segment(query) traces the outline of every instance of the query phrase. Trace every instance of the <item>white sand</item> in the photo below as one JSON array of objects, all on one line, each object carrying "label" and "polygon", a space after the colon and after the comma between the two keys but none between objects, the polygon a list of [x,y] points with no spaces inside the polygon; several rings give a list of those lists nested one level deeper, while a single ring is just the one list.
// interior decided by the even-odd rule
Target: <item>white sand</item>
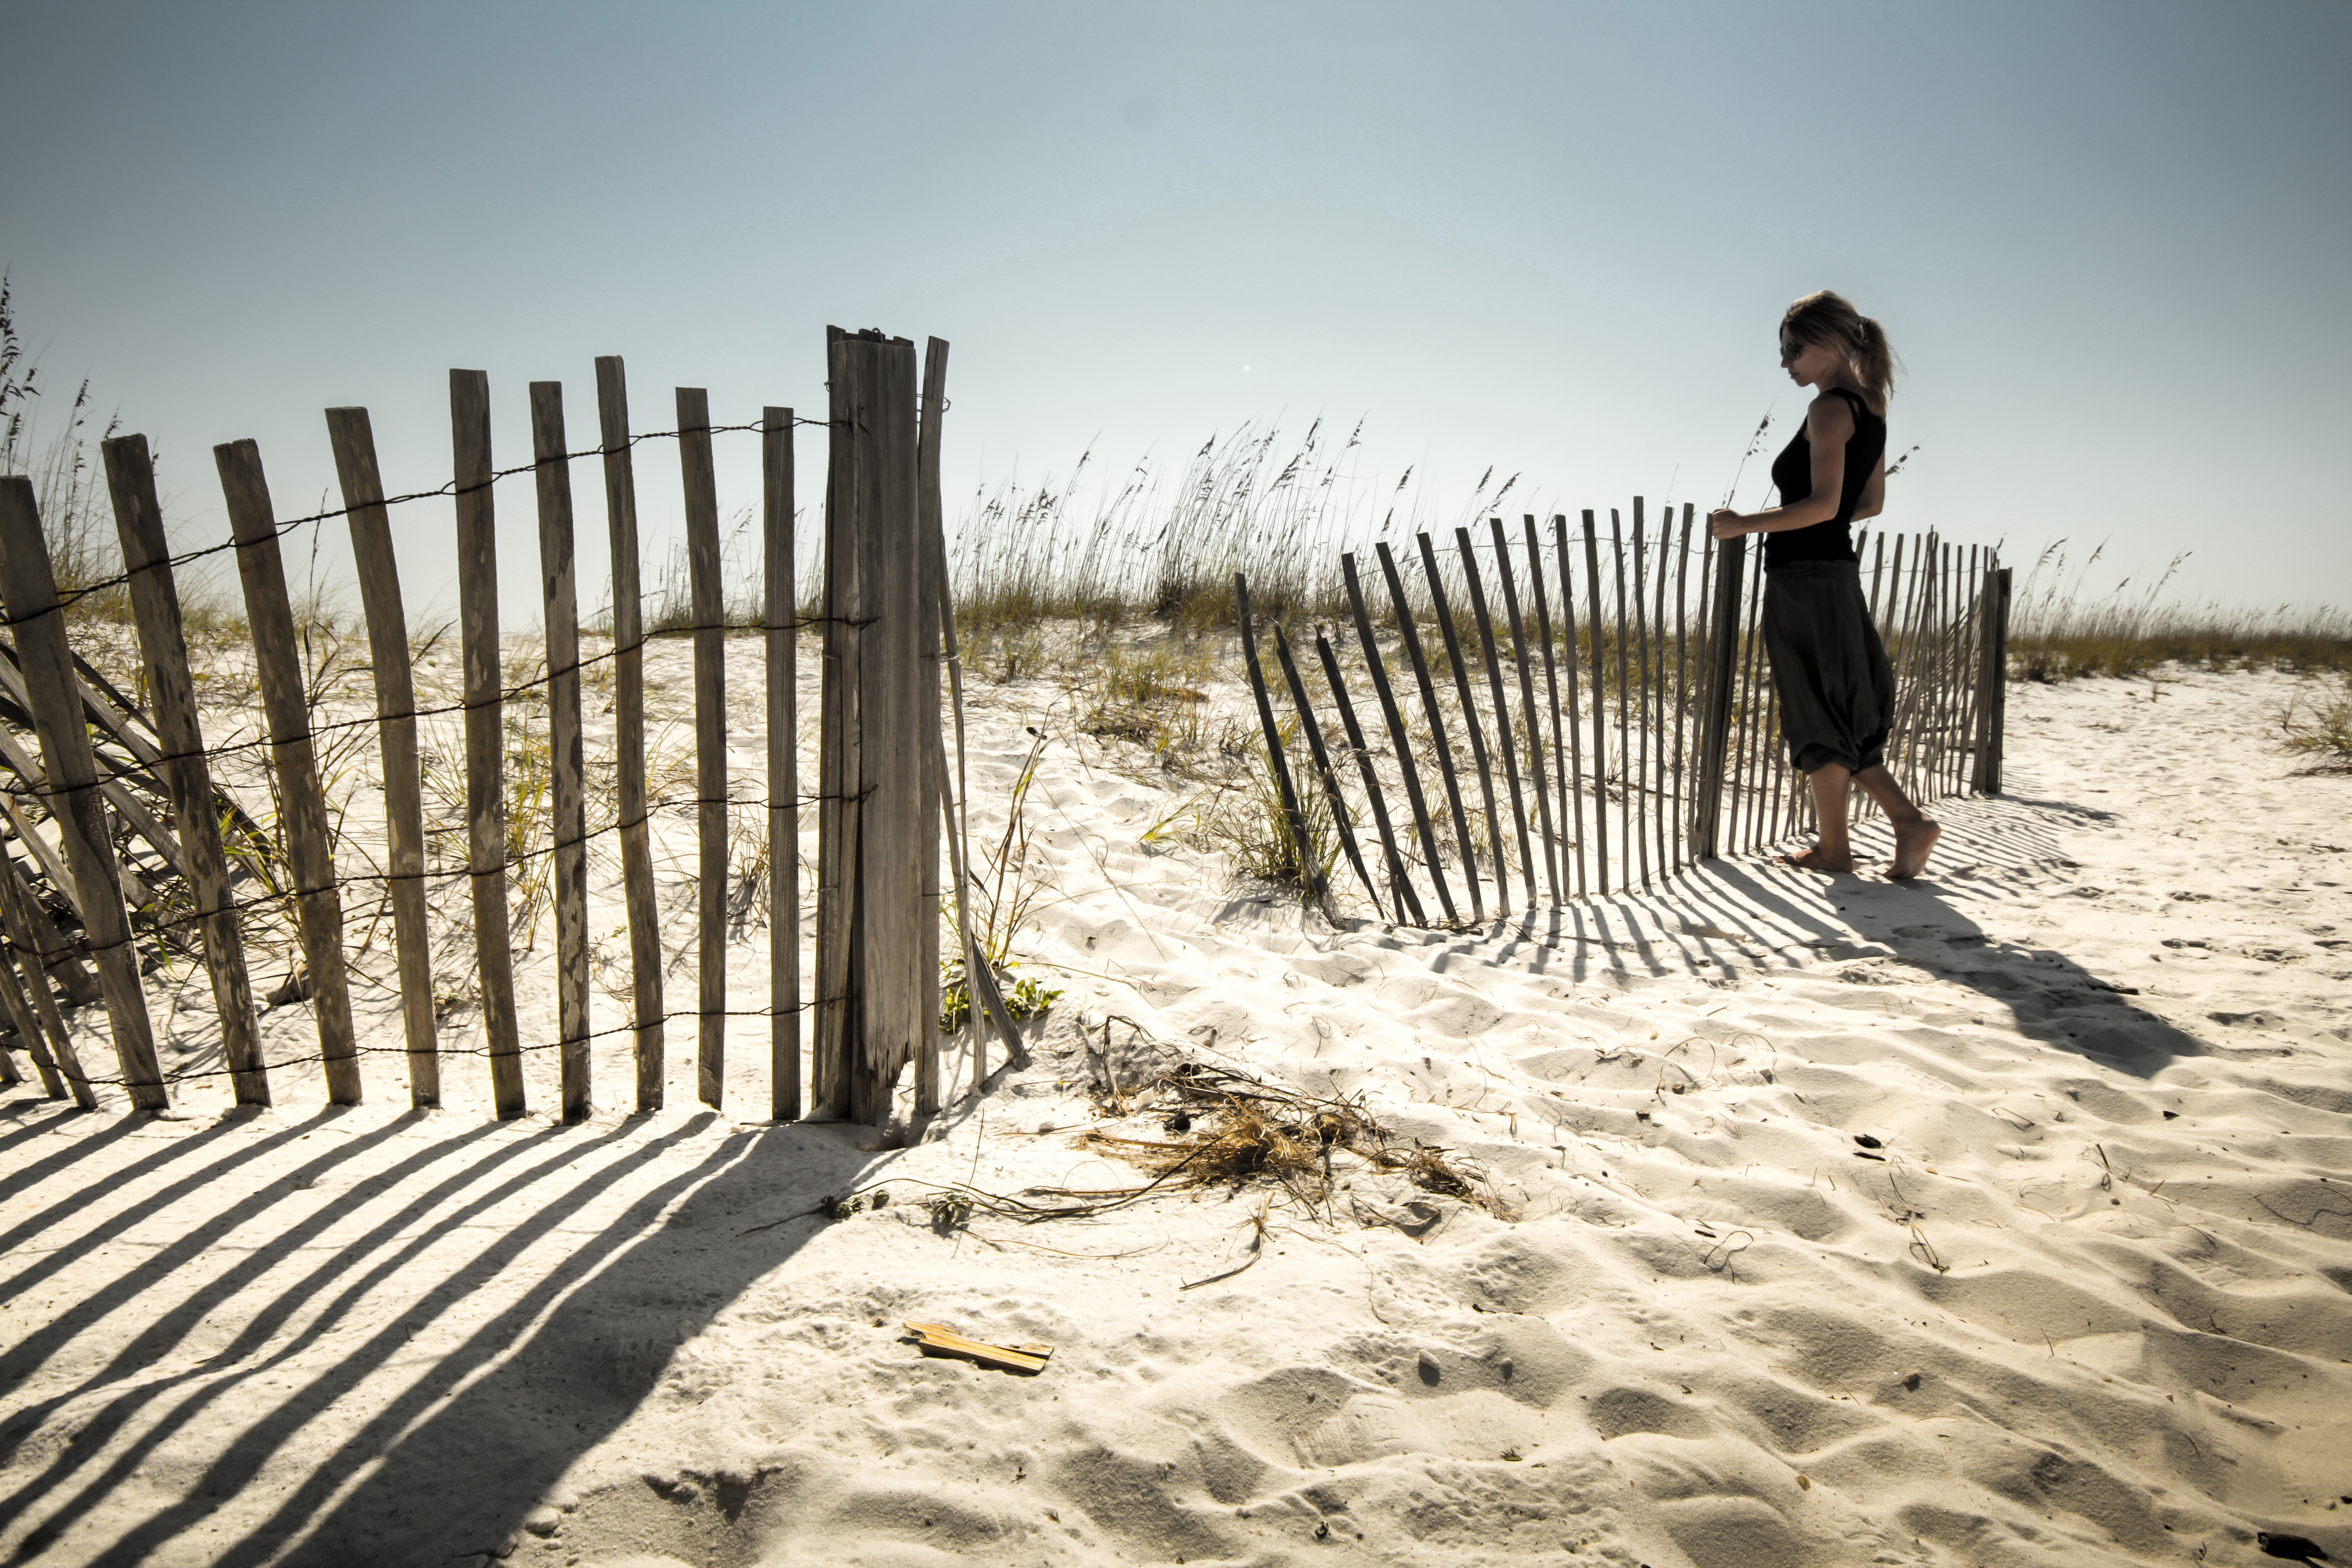
[{"label": "white sand", "polygon": [[[1213,859],[1137,842],[1172,797],[1092,742],[1049,750],[1040,835],[1067,891],[1025,945],[1070,969],[1031,1068],[951,1109],[938,1142],[861,1153],[867,1128],[764,1128],[763,1026],[734,1029],[727,1115],[690,1105],[691,1026],[672,1026],[670,1110],[572,1128],[485,1121],[478,1060],[453,1061],[449,1111],[406,1114],[394,1056],[369,1057],[370,1104],[331,1111],[308,1072],[281,1074],[277,1110],[228,1114],[221,1088],[186,1093],[187,1121],[80,1116],[17,1089],[0,1109],[0,1550],[53,1563],[663,1564],[1588,1562],[1695,1564],[2255,1563],[2254,1530],[2292,1531],[2352,1556],[2352,1111],[2345,984],[2352,975],[2352,779],[2296,777],[2268,740],[2284,678],[2202,676],[2012,689],[2010,798],[1950,804],[1933,875],[1911,887],[1722,863],[1654,898],[1617,899],[1462,938],[1324,929],[1227,886]],[[919,1205],[932,1183],[1110,1189],[1139,1178],[1076,1142],[1106,1014],[1194,1054],[1316,1091],[1360,1092],[1381,1119],[1485,1172],[1508,1221],[1342,1161],[1339,1224],[1277,1203],[1262,1258],[1226,1281],[1179,1289],[1244,1264],[1264,1192],[1150,1200],[1094,1220],[935,1234]],[[918,1356],[898,1325],[911,1317],[1057,1350],[1034,1379]],[[1001,803],[1032,687],[1011,687],[979,716],[976,805]],[[893,1203],[836,1224],[803,1217],[820,1197],[883,1184]],[[527,1037],[547,1031],[546,942],[525,970]],[[197,1060],[208,1008],[185,988],[173,1059]],[[764,1000],[764,932],[740,944],[740,1006]],[[1112,1064],[1131,1087],[1155,1055],[1118,1023]],[[626,1096],[625,1042],[598,1053],[600,1105]],[[598,942],[619,957],[626,944],[599,871]],[[299,1006],[268,1020],[290,1053],[310,1026]],[[533,1058],[534,1108],[552,1107],[551,1063]],[[685,944],[691,900],[675,881],[664,896]],[[377,1044],[397,1044],[389,1005],[369,1002]]]}]

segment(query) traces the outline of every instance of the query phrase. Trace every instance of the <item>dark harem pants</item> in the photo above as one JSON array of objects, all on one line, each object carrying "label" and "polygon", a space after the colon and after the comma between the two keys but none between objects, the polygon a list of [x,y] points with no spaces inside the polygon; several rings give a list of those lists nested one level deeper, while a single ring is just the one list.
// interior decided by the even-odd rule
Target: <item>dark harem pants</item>
[{"label": "dark harem pants", "polygon": [[1801,561],[1769,568],[1760,620],[1779,704],[1780,727],[1797,769],[1808,774],[1833,763],[1858,773],[1881,763],[1895,710],[1895,681],[1891,664],[1870,617],[1855,563]]}]

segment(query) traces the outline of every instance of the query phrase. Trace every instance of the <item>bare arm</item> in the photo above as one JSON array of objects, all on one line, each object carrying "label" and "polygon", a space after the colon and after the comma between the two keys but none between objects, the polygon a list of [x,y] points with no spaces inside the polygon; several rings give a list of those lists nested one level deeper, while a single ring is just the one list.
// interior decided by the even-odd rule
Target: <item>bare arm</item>
[{"label": "bare arm", "polygon": [[[1808,410],[1806,430],[1811,455],[1811,489],[1804,500],[1746,515],[1722,509],[1710,514],[1710,529],[1715,538],[1727,539],[1744,534],[1783,531],[1817,525],[1835,518],[1843,487],[1844,449],[1854,430],[1853,416],[1844,398],[1824,395],[1817,398]],[[1874,472],[1872,486],[1881,481]],[[1857,517],[1873,514],[1857,510]],[[1871,500],[1867,489],[1864,500]]]}]

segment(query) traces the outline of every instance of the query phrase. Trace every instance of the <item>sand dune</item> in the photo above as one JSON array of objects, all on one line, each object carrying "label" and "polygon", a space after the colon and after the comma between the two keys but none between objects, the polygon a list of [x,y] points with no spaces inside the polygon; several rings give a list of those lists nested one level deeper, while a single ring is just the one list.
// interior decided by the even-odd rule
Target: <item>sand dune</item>
[{"label": "sand dune", "polygon": [[[1213,858],[1139,839],[1171,798],[1115,746],[1055,742],[1038,838],[1070,898],[1039,913],[1029,971],[1066,988],[1023,1068],[961,1100],[916,1148],[866,1152],[870,1128],[757,1128],[694,1110],[571,1127],[310,1104],[163,1122],[80,1117],[17,1091],[1,1120],[0,1548],[56,1563],[703,1564],[1612,1562],[1625,1564],[2254,1563],[2256,1531],[2293,1531],[2352,1558],[2352,780],[2301,776],[2264,740],[2284,677],[2181,675],[2012,690],[2010,797],[1951,803],[1932,875],[1911,886],[1726,861],[1669,886],[1452,936],[1315,920],[1231,885]],[[1165,1105],[1105,1121],[1090,1091],[1108,1072],[1130,1090],[1181,1055],[1364,1106],[1481,1178],[1469,1203],[1343,1154],[1327,1214],[1252,1191],[1170,1196],[1028,1227],[983,1212],[943,1234],[922,1207],[935,1187],[1118,1189],[1141,1179],[1080,1133],[1164,1138]],[[909,1318],[1056,1350],[1035,1378],[919,1356],[899,1324]],[[1016,685],[978,715],[975,805],[1002,798],[1035,696]],[[765,1103],[748,1065],[729,1090],[746,1119]],[[763,935],[740,948],[747,993],[764,971]],[[810,1212],[855,1190],[870,1194],[846,1220]]]}]

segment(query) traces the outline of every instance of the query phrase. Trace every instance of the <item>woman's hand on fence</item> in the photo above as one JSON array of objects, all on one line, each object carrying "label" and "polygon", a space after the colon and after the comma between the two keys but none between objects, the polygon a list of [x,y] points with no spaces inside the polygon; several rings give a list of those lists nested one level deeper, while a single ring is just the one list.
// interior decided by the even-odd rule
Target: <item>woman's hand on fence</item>
[{"label": "woman's hand on fence", "polygon": [[1719,541],[1732,539],[1751,531],[1750,520],[1746,516],[1727,508],[1713,510],[1708,515],[1708,524],[1712,537]]}]

